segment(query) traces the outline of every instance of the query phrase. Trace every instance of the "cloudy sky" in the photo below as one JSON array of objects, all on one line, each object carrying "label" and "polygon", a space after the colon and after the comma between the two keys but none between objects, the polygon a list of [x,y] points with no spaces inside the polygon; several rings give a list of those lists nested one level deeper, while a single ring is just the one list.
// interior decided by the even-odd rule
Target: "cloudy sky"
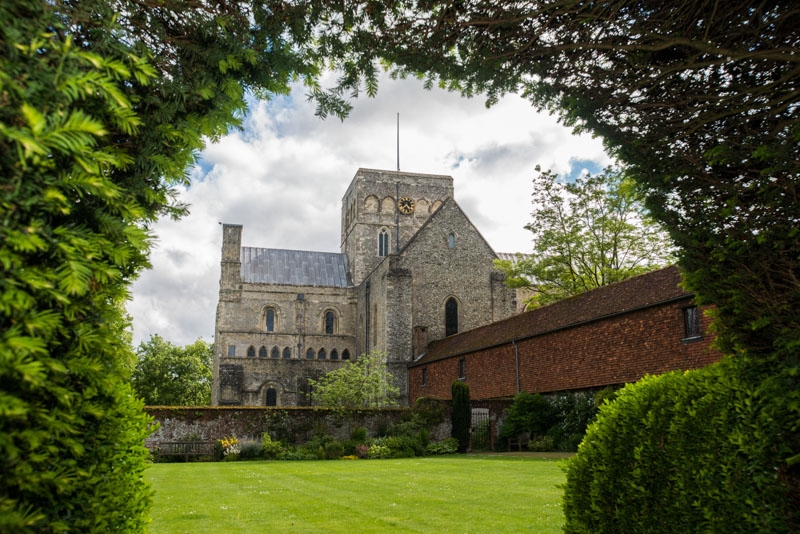
[{"label": "cloudy sky", "polygon": [[496,252],[528,252],[531,248],[529,233],[522,227],[530,221],[531,182],[536,164],[566,176],[597,169],[611,163],[598,139],[574,135],[551,116],[537,112],[524,100],[509,96],[488,110],[481,99],[468,99],[440,90],[425,91],[420,81],[385,79],[376,98],[360,98],[348,120],[319,120],[300,85],[288,96],[265,102],[253,102],[242,129],[207,147],[192,174],[192,186],[181,190],[181,199],[191,205],[191,214],[177,222],[163,220],[153,228],[157,239],[151,258],[153,268],[136,280],[128,310],[133,319],[135,345],[156,333],[176,344],[185,345],[200,337],[212,341],[219,282],[219,266],[222,231],[219,222],[243,224],[243,246],[339,252],[341,198],[358,168],[397,169],[397,112],[400,116],[400,170],[449,175],[454,178],[455,199]]}]

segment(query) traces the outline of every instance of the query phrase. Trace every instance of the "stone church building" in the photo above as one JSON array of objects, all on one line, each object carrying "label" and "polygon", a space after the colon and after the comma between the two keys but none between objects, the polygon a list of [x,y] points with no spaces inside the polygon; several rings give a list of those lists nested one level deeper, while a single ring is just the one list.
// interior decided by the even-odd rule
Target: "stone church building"
[{"label": "stone church building", "polygon": [[497,255],[454,200],[453,178],[449,176],[365,169],[358,169],[341,202],[341,253],[285,250],[242,246],[243,226],[223,224],[220,291],[216,317],[212,405],[304,406],[310,404],[309,378],[317,378],[361,354],[377,349],[386,353],[390,370],[401,392],[401,404],[408,404],[408,365],[424,353],[431,341],[507,318],[517,311],[515,292],[504,285],[502,274],[492,266]]}]

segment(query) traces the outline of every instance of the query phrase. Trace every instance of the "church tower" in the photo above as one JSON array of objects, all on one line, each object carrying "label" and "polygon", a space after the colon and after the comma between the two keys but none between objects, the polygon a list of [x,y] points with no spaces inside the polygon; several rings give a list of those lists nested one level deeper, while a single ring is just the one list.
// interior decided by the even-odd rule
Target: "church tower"
[{"label": "church tower", "polygon": [[400,250],[442,203],[453,196],[453,180],[450,176],[367,169],[358,169],[342,201],[341,236],[341,252],[347,256],[353,284],[357,286],[363,282],[374,268],[387,256]]}]

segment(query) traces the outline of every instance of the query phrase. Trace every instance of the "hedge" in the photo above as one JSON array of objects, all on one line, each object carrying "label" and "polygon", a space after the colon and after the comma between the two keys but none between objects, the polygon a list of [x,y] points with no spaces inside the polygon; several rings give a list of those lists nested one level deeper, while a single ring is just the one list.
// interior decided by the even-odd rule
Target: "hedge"
[{"label": "hedge", "polygon": [[764,398],[764,386],[745,381],[730,360],[704,369],[646,378],[621,390],[615,401],[602,407],[595,422],[589,428],[576,456],[568,464],[564,499],[565,533],[684,533],[688,532],[763,533],[790,532],[797,525],[790,503],[785,460],[791,449],[785,438],[793,432],[784,433],[774,417],[761,417],[765,407],[780,404],[779,392],[773,391],[773,399]]}]

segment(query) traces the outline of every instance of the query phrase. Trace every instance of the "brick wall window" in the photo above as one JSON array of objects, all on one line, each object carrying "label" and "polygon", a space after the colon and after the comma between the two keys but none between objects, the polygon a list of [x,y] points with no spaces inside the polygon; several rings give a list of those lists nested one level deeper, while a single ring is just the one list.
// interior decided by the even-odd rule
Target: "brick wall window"
[{"label": "brick wall window", "polygon": [[463,357],[462,359],[460,359],[458,364],[459,378],[460,380],[466,379],[466,361]]},{"label": "brick wall window", "polygon": [[234,357],[236,354],[235,345],[229,345],[228,348],[228,357]]},{"label": "brick wall window", "polygon": [[427,372],[427,368],[423,368],[422,371],[422,378],[421,383],[422,381],[422,386],[427,386],[427,377],[428,379]]},{"label": "brick wall window", "polygon": [[683,309],[684,324],[685,330],[685,339],[696,338],[701,337],[699,314],[699,309],[695,306],[691,306]]},{"label": "brick wall window", "polygon": [[249,346],[247,350],[247,356],[250,357],[254,357],[256,356],[256,352],[254,347],[253,346]]}]

